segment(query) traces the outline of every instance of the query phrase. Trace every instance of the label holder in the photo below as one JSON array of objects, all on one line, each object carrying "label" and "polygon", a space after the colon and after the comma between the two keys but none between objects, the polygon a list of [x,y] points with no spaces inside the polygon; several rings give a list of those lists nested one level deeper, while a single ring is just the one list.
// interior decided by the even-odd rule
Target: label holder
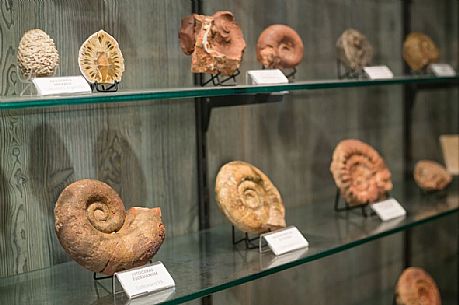
[{"label": "label holder", "polygon": [[390,199],[383,200],[381,201],[370,205],[373,211],[377,214],[380,219],[384,222],[403,217],[405,217],[407,213],[406,211],[400,203],[394,198],[388,198]]},{"label": "label holder", "polygon": [[[265,253],[271,251],[277,256],[292,252],[309,247],[309,243],[299,230],[294,226],[289,226],[289,227],[271,232],[265,233],[260,235],[259,244],[259,253]],[[295,245],[283,243],[273,238],[276,237],[280,238],[283,236],[289,236],[289,238],[293,238],[297,240],[294,243]]]},{"label": "label holder", "polygon": [[92,93],[91,87],[81,75],[79,76],[57,77],[53,77],[33,78],[32,81],[39,96],[59,95],[70,94],[88,94]]}]

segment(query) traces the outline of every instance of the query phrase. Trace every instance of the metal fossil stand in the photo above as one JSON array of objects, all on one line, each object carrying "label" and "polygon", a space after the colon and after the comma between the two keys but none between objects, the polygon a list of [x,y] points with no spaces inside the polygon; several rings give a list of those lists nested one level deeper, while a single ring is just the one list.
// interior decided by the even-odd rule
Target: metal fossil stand
[{"label": "metal fossil stand", "polygon": [[119,82],[117,81],[116,80],[114,84],[99,84],[98,82],[92,83],[90,83],[91,90],[94,91],[94,90],[98,92],[117,92],[119,88]]},{"label": "metal fossil stand", "polygon": [[[357,205],[352,205],[345,201],[343,206],[340,206],[341,198],[341,193],[339,189],[337,189],[334,202],[334,211],[339,212],[349,211],[353,210],[360,209],[363,217],[367,217],[375,215],[375,213],[373,210],[369,214],[367,210],[368,209],[370,204],[368,203]],[[387,192],[385,198],[387,198],[391,195]]]}]

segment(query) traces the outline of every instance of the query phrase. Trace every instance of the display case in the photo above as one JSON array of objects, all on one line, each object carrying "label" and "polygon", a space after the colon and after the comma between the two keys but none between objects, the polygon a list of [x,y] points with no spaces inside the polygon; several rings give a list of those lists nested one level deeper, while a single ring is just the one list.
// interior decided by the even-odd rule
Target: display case
[{"label": "display case", "polygon": [[[323,1],[278,0],[236,1],[207,0],[197,1],[95,1],[91,0],[22,2],[13,0],[0,4],[0,65],[2,69],[0,91],[0,304],[125,304],[131,302],[146,304],[304,304],[392,304],[395,284],[400,273],[406,266],[418,266],[427,270],[437,282],[444,304],[456,304],[458,297],[458,254],[459,182],[456,176],[446,190],[439,192],[422,192],[415,184],[412,174],[415,162],[424,158],[443,163],[439,135],[459,133],[458,76],[438,76],[428,73],[412,73],[402,58],[403,41],[409,32],[416,31],[428,33],[440,48],[439,61],[459,70],[458,23],[459,4],[455,0]],[[162,262],[175,280],[175,289],[130,300],[122,293],[112,295],[111,278],[95,281],[91,272],[72,261],[60,245],[55,232],[54,207],[59,194],[68,184],[83,178],[97,179],[112,185],[127,206],[160,207],[167,237],[153,260]],[[308,248],[277,257],[232,244],[231,224],[220,210],[215,199],[215,176],[222,165],[233,160],[249,161],[267,174],[280,192],[286,208],[286,224],[296,226],[311,244]],[[60,56],[60,64],[55,76],[79,75],[78,54],[80,46],[92,33],[103,29],[115,37],[124,56],[125,70],[117,92],[39,96],[28,89],[17,62],[17,48],[24,31],[40,27],[53,38]],[[391,193],[407,211],[407,217],[384,222],[373,216],[365,217],[357,210],[338,212],[333,209],[336,187],[329,169],[333,151],[339,140],[357,138],[370,144],[380,152],[392,174],[394,187]],[[181,52],[178,37],[182,17],[195,13],[210,15],[219,10],[231,11],[242,30],[247,44],[236,83],[226,86],[200,85],[209,75],[191,73],[191,59]],[[304,58],[288,84],[248,85],[246,71],[260,69],[255,48],[258,36],[268,25],[287,24],[297,31],[304,43]],[[338,78],[335,42],[344,30],[353,27],[363,32],[374,47],[374,65],[388,65],[395,76],[389,79]]]}]

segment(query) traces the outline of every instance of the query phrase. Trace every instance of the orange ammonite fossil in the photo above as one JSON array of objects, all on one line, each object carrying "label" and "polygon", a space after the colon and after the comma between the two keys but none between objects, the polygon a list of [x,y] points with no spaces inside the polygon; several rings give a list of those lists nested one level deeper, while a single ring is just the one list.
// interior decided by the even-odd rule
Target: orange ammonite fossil
[{"label": "orange ammonite fossil", "polygon": [[431,38],[423,33],[417,32],[411,32],[406,38],[403,45],[403,57],[410,68],[414,71],[419,71],[423,69],[430,64],[436,62],[439,58],[439,50]]},{"label": "orange ammonite fossil", "polygon": [[124,270],[143,265],[158,251],[165,237],[165,228],[162,222],[160,208],[154,209],[133,207],[126,212],[122,201],[116,192],[108,185],[98,180],[84,179],[71,184],[64,189],[57,200],[55,208],[55,226],[58,239],[67,253],[82,266],[94,272],[111,275],[118,271]]},{"label": "orange ammonite fossil", "polygon": [[338,40],[336,44],[338,54],[338,58],[343,65],[350,69],[354,71],[360,71],[366,66],[370,64],[373,58],[373,48],[366,37],[360,32],[354,29],[348,29],[342,33]]},{"label": "orange ammonite fossil", "polygon": [[377,202],[385,197],[386,193],[392,189],[391,174],[378,152],[369,145],[358,140],[348,139],[340,142],[336,147],[334,151],[330,169],[336,184],[346,202],[351,205],[360,205]]},{"label": "orange ammonite fossil", "polygon": [[426,160],[422,160],[417,162],[414,169],[414,179],[418,186],[423,189],[429,191],[442,190],[448,186],[452,182],[452,177],[444,167],[440,164],[436,162]]},{"label": "orange ammonite fossil", "polygon": [[216,179],[216,197],[217,201],[224,213],[234,226],[244,232],[261,233],[271,230],[275,230],[286,226],[285,217],[285,209],[280,194],[276,188],[265,174],[251,164],[239,161],[235,161],[225,164],[220,170]]},{"label": "orange ammonite fossil", "polygon": [[441,305],[441,300],[439,291],[437,285],[430,275],[421,268],[413,267],[409,267],[403,271],[398,280],[396,287],[396,301],[397,305]]},{"label": "orange ammonite fossil", "polygon": [[295,30],[288,26],[279,24],[272,25],[265,29],[260,35],[258,39],[256,53],[257,51],[257,60],[262,64],[264,68],[279,69],[283,69],[294,68],[302,62],[304,51],[304,47],[302,39]]}]

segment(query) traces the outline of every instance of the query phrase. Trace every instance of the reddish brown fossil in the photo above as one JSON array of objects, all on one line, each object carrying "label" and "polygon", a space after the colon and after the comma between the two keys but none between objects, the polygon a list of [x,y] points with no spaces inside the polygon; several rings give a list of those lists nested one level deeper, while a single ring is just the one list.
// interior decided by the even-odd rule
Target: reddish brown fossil
[{"label": "reddish brown fossil", "polygon": [[94,272],[111,275],[118,271],[124,270],[143,265],[158,251],[165,237],[165,229],[161,219],[161,212],[159,208],[141,208],[135,207],[130,209],[126,212],[122,201],[116,192],[108,185],[97,180],[84,179],[71,184],[64,189],[57,200],[55,208],[55,226],[58,239],[65,250],[72,258],[84,267]]},{"label": "reddish brown fossil", "polygon": [[195,19],[194,15],[190,15],[183,18],[181,22],[181,28],[179,34],[179,36],[180,46],[182,50],[186,55],[190,55],[193,53],[195,46]]},{"label": "reddish brown fossil", "polygon": [[419,71],[423,69],[430,64],[436,62],[439,58],[439,50],[431,38],[423,33],[417,32],[411,32],[406,38],[403,45],[403,57],[407,63],[413,71]]},{"label": "reddish brown fossil", "polygon": [[276,24],[277,25],[272,25],[265,29],[259,36],[257,44],[257,59],[265,68],[280,69],[294,68],[299,64],[300,64],[303,58],[304,50],[303,42],[301,38],[295,30],[286,25]]},{"label": "reddish brown fossil", "polygon": [[371,63],[373,56],[373,48],[366,37],[361,33],[354,29],[346,29],[339,38],[336,45],[338,54],[338,58],[343,65],[350,69],[354,71],[359,71]]},{"label": "reddish brown fossil", "polygon": [[441,190],[445,188],[450,184],[452,180],[452,176],[448,172],[442,165],[433,161],[423,160],[416,163],[414,170],[414,179],[418,186],[423,189],[429,191]]},{"label": "reddish brown fossil", "polygon": [[392,189],[391,174],[384,161],[377,151],[367,144],[358,140],[350,139],[341,141],[336,147],[334,151],[330,169],[336,184],[346,202],[351,205],[359,205],[376,202],[384,198],[387,192]]},{"label": "reddish brown fossil", "polygon": [[413,267],[409,267],[403,271],[398,280],[396,287],[396,301],[397,305],[441,305],[441,300],[439,291],[437,285],[430,275],[421,268]]}]

